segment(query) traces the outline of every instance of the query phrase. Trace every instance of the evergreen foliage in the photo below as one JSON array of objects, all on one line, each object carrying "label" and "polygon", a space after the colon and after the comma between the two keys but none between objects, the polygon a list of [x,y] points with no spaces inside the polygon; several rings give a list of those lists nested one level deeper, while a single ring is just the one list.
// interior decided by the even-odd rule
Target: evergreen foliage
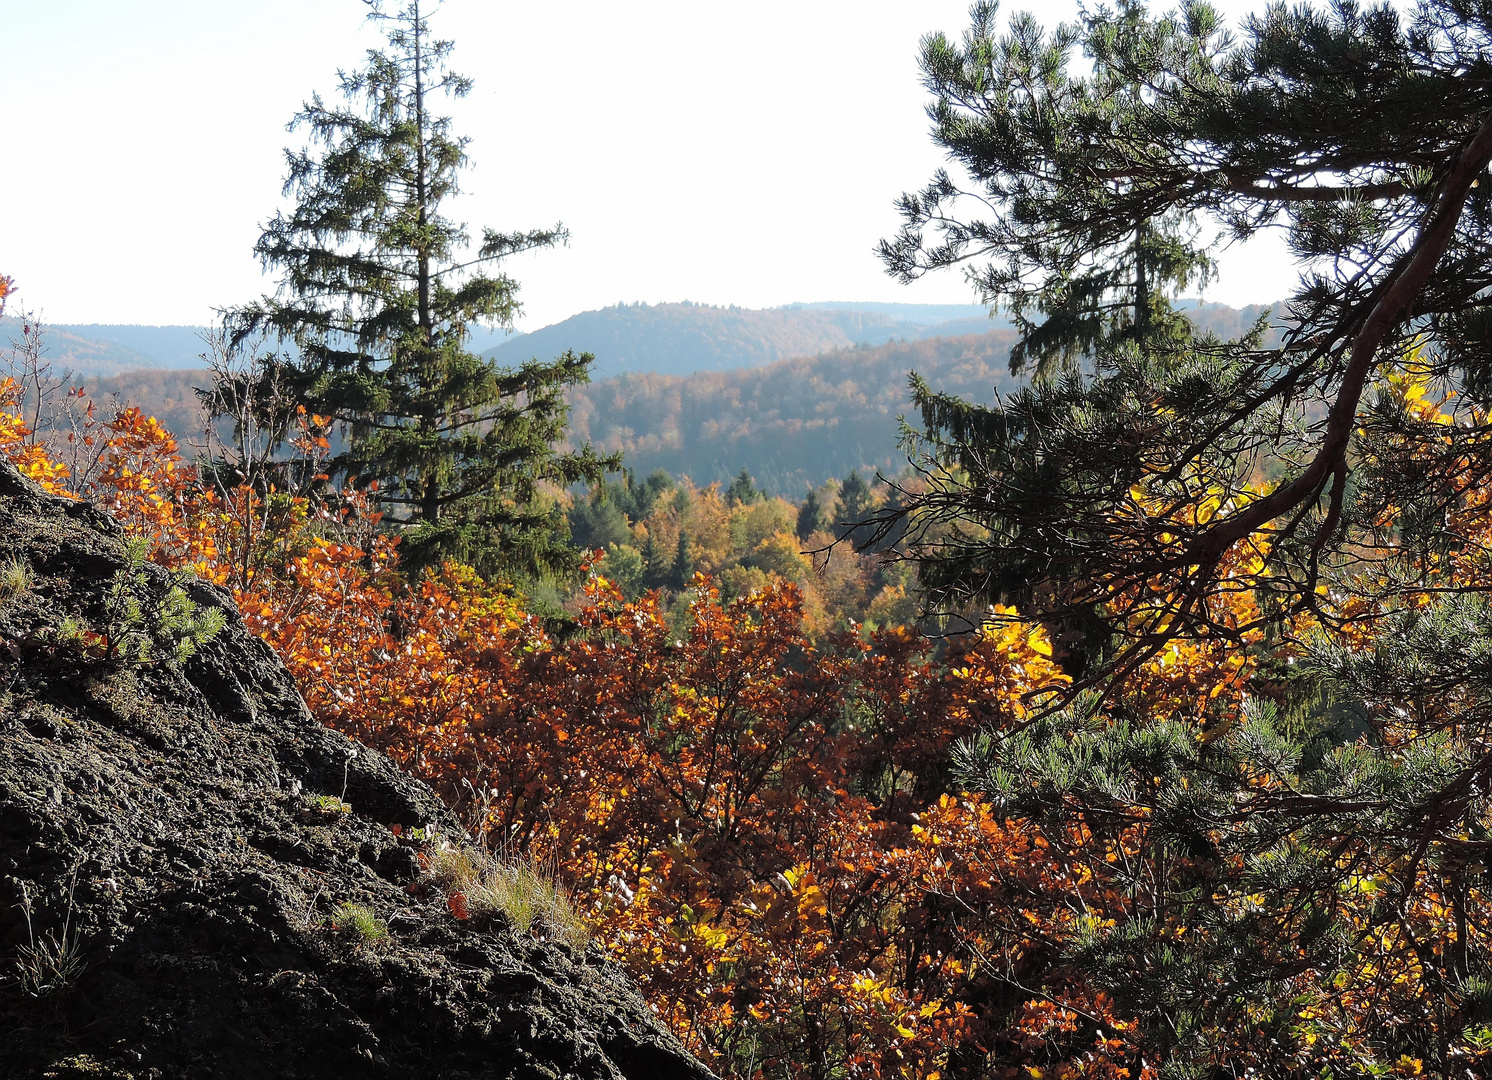
[{"label": "evergreen foliage", "polygon": [[589,497],[583,500],[578,499],[567,515],[571,540],[584,550],[604,549],[613,544],[627,543],[631,537],[626,513],[615,498],[611,497],[607,487],[598,485],[593,488]]},{"label": "evergreen foliage", "polygon": [[861,521],[873,509],[874,503],[871,487],[858,470],[852,470],[840,486],[838,497],[838,515],[843,526],[852,526]]},{"label": "evergreen foliage", "polygon": [[[927,41],[922,58],[925,80],[935,97],[929,109],[938,139],[977,178],[997,215],[987,220],[947,220],[943,209],[962,193],[944,170],[922,193],[904,195],[900,205],[908,222],[896,240],[882,243],[882,255],[903,281],[978,256],[990,259],[968,273],[986,303],[1007,305],[1022,336],[1009,357],[1013,372],[1032,367],[1042,376],[1121,343],[1157,336],[1190,337],[1188,322],[1168,302],[1183,289],[1205,285],[1214,267],[1191,208],[1169,203],[1165,184],[1176,176],[1135,178],[1136,165],[1153,172],[1157,155],[1179,140],[1173,128],[1191,119],[1179,108],[1167,112],[1155,87],[1171,88],[1196,71],[1207,87],[1214,77],[1209,64],[1223,46],[1218,19],[1206,6],[1193,4],[1182,16],[1151,21],[1138,0],[1123,0],[1116,10],[1102,9],[1048,35],[1030,14],[1013,18],[1008,36],[998,36],[996,3],[975,4],[972,27],[961,48],[938,35]],[[1091,76],[1074,76],[1068,69],[1070,54],[1078,46],[1095,61]],[[936,222],[944,234],[928,243],[923,230]]]},{"label": "evergreen foliage", "polygon": [[[1486,777],[1492,767],[1492,608],[1485,597],[1461,596],[1391,618],[1363,646],[1319,636],[1290,680],[1318,701],[1293,719],[1273,703],[1257,698],[1199,735],[1194,720],[1102,707],[1095,692],[1019,731],[969,739],[954,756],[961,783],[988,796],[1004,813],[1036,823],[1056,848],[1076,828],[1090,829],[1095,851],[1123,848],[1143,875],[1116,874],[1125,897],[1120,920],[1090,924],[1067,957],[1127,1012],[1164,1020],[1146,1028],[1152,1051],[1175,1077],[1217,1077],[1222,1062],[1241,1053],[1234,1034],[1244,1031],[1250,1058],[1268,1063],[1302,1030],[1301,995],[1341,993],[1380,964],[1387,942],[1407,951],[1440,1004],[1439,1029],[1407,1022],[1369,1025],[1379,1060],[1423,1060],[1432,1076],[1471,1075],[1446,1052],[1450,1042],[1486,1040],[1492,958],[1478,943],[1485,927],[1467,924],[1467,900],[1483,887],[1482,855],[1491,840]],[[1432,888],[1460,915],[1454,939],[1424,937],[1418,915]]]},{"label": "evergreen foliage", "polygon": [[[973,613],[1009,601],[1057,626],[1092,625],[1100,608],[1126,635],[1111,664],[1128,668],[1176,636],[1237,633],[1209,615],[1230,585],[1222,567],[1243,545],[1257,549],[1267,618],[1314,607],[1333,570],[1382,539],[1385,510],[1401,512],[1398,538],[1414,549],[1444,543],[1443,514],[1492,464],[1477,448],[1491,431],[1481,417],[1491,386],[1492,189],[1482,182],[1492,153],[1492,4],[1438,0],[1402,15],[1387,5],[1271,6],[1232,37],[1206,3],[1160,17],[1132,1],[1090,10],[1050,35],[1024,15],[999,32],[994,3],[978,3],[962,43],[937,34],[925,40],[922,61],[937,139],[974,181],[967,191],[942,171],[923,192],[903,196],[904,229],[882,247],[888,269],[904,278],[963,263],[989,303],[1009,304],[1023,322],[1016,356],[1050,375],[994,406],[976,405],[913,380],[924,429],[914,440],[930,484],[882,517],[882,533],[911,520],[925,581],[940,609]],[[1214,245],[1197,239],[1208,217],[1223,222],[1222,240],[1278,226],[1310,270],[1289,305],[1282,349],[1262,349],[1263,326],[1231,343],[1198,338],[1172,317],[1166,299],[1207,271]],[[1420,458],[1426,437],[1400,407],[1374,405],[1370,388],[1408,362],[1420,381],[1460,386],[1457,439],[1431,463]]]},{"label": "evergreen foliage", "polygon": [[667,584],[675,590],[682,590],[688,587],[694,577],[694,557],[688,533],[680,529],[676,547],[676,552]]},{"label": "evergreen foliage", "polygon": [[796,533],[799,538],[805,540],[823,527],[826,514],[826,509],[816,490],[810,489],[799,509],[796,527]]},{"label": "evergreen foliage", "polygon": [[644,572],[642,582],[644,587],[649,589],[667,587],[671,576],[672,564],[668,559],[653,533],[649,532],[645,539],[641,554]]},{"label": "evergreen foliage", "polygon": [[[1101,913],[1069,902],[1077,931],[1046,957],[1135,1022],[1145,1076],[1481,1076],[1492,1037],[1484,896],[1489,816],[1492,623],[1484,554],[1492,350],[1488,348],[1492,135],[1492,5],[1448,0],[1400,13],[1388,5],[1270,6],[1233,39],[1205,3],[1156,18],[1135,1],[1091,10],[1051,35],[1023,15],[999,32],[994,4],[978,4],[963,42],[929,37],[922,56],[938,138],[975,182],[966,193],[945,173],[902,204],[907,224],[882,252],[903,278],[965,262],[988,302],[1011,305],[1023,336],[1014,356],[1037,371],[1032,385],[986,407],[912,380],[924,430],[911,436],[926,484],[878,515],[879,537],[904,526],[924,584],[943,611],[1013,621],[1009,602],[1046,623],[1069,672],[1020,723],[992,723],[954,755],[959,783],[1059,855],[1069,882],[1102,881],[1113,902]],[[1200,229],[1209,216],[1233,239],[1279,225],[1308,270],[1287,309],[1281,348],[1265,348],[1265,325],[1226,342],[1173,321],[1169,299],[1211,263]],[[1251,671],[1235,700],[1156,694],[1152,673],[1207,657]],[[989,935],[993,1007],[1029,989],[1029,951],[996,952],[1025,929],[997,919]],[[1409,1009],[1394,988],[1413,979],[1426,993]]]},{"label": "evergreen foliage", "polygon": [[287,153],[289,172],[284,192],[294,203],[267,224],[255,249],[264,264],[282,275],[276,296],[228,314],[238,342],[265,330],[295,343],[294,373],[298,394],[309,408],[338,419],[350,436],[348,449],[333,462],[335,471],[376,489],[378,503],[404,534],[406,557],[417,567],[453,555],[489,574],[541,574],[574,566],[575,550],[555,540],[558,513],[540,488],[598,479],[613,460],[600,458],[587,446],[569,454],[555,451],[566,428],[565,388],[585,382],[592,357],[567,352],[556,360],[502,368],[468,351],[469,337],[476,323],[510,327],[519,310],[517,282],[496,268],[506,257],[564,242],[563,226],[512,233],[486,229],[473,250],[468,230],[445,215],[448,202],[457,195],[468,143],[435,108],[439,96],[464,97],[473,84],[446,66],[453,43],[433,38],[420,0],[392,12],[372,0],[370,17],[387,27],[387,49],[369,52],[361,69],[340,74],[341,104],[312,97],[290,126],[309,130],[311,147]]},{"label": "evergreen foliage", "polygon": [[748,469],[743,467],[740,472],[727,489],[726,495],[728,505],[737,505],[752,502],[765,496],[756,487],[753,478]]}]

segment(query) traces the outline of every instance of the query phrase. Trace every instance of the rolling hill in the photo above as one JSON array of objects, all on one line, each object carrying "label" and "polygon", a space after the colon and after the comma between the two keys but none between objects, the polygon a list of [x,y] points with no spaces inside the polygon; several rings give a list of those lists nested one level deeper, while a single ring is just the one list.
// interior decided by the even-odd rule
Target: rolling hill
[{"label": "rolling hill", "polygon": [[[177,325],[166,326],[44,323],[44,339],[48,349],[47,356],[57,371],[70,371],[75,378],[89,380],[149,369],[182,370],[202,370],[207,366],[202,356],[208,347],[203,337],[210,331],[205,327]],[[22,326],[19,319],[8,316],[0,319],[0,353],[10,348],[10,342],[21,337]],[[514,340],[521,335],[479,328],[473,333],[473,344],[480,349],[505,340]]]},{"label": "rolling hill", "polygon": [[[850,303],[796,304],[760,310],[690,304],[625,304],[580,314],[528,334],[475,327],[470,347],[505,364],[519,364],[531,357],[552,358],[568,349],[597,355],[596,378],[642,371],[683,374],[758,366],[785,358],[812,355],[854,345],[986,331],[992,324],[983,308],[976,306]],[[46,337],[53,366],[87,380],[147,369],[203,369],[206,327],[84,324],[46,324]],[[20,334],[20,323],[12,317],[0,321],[0,350]]]},{"label": "rolling hill", "polygon": [[[979,305],[939,305],[862,302],[826,302],[757,310],[692,304],[625,304],[583,313],[525,335],[475,327],[470,347],[509,366],[534,358],[549,359],[571,349],[596,355],[595,379],[642,372],[679,375],[763,366],[784,359],[817,355],[848,347],[985,333],[1010,326],[1007,318],[993,318]],[[57,370],[70,370],[76,378],[92,379],[148,369],[202,369],[206,328],[187,326],[81,325],[47,325],[48,354]],[[1263,309],[1182,301],[1194,320],[1226,337],[1240,334]],[[0,321],[0,353],[21,330],[14,318]]]},{"label": "rolling hill", "polygon": [[682,375],[757,367],[783,359],[815,355],[858,345],[877,345],[896,340],[983,332],[1004,322],[992,322],[982,308],[970,305],[798,304],[768,309],[708,306],[686,302],[654,305],[623,304],[578,315],[507,342],[484,353],[502,363],[516,365],[532,357],[549,359],[569,349],[596,355],[595,378],[641,373]]},{"label": "rolling hill", "polygon": [[605,451],[623,450],[628,465],[641,475],[660,468],[702,484],[728,480],[744,467],[771,492],[797,497],[811,484],[857,469],[898,473],[906,463],[897,447],[898,415],[909,410],[908,372],[915,370],[944,390],[989,401],[993,390],[1009,391],[1020,383],[1006,368],[1014,332],[1001,330],[983,334],[859,347],[742,370],[688,375],[634,374],[603,380],[572,391],[571,431],[576,441],[588,440]]},{"label": "rolling hill", "polygon": [[[1004,329],[985,334],[856,347],[729,372],[705,372],[687,376],[641,373],[600,380],[572,391],[572,434],[576,441],[590,440],[605,450],[624,450],[628,466],[643,474],[661,468],[701,483],[730,479],[744,466],[772,491],[796,496],[809,485],[854,469],[899,471],[905,463],[897,448],[897,416],[908,408],[907,372],[915,369],[939,387],[987,400],[993,388],[1008,390],[1018,384],[1005,368],[1013,333]],[[95,401],[139,405],[184,440],[194,439],[203,427],[193,386],[204,384],[202,371],[133,371],[87,383]]]},{"label": "rolling hill", "polygon": [[[193,327],[152,327],[138,326],[116,327],[44,324],[43,342],[46,348],[45,356],[57,372],[70,371],[75,378],[88,379],[141,369],[198,367],[201,363],[188,357],[185,346],[187,338],[195,342],[195,351],[206,348],[196,336],[201,330]],[[21,341],[23,324],[17,317],[0,318],[0,352],[10,350],[12,341]]]},{"label": "rolling hill", "polygon": [[109,415],[109,407],[137,406],[157,419],[184,444],[198,439],[204,429],[205,420],[194,387],[210,385],[206,370],[168,370],[148,369],[121,373],[117,375],[86,380],[83,385],[89,397],[100,406],[101,415]]},{"label": "rolling hill", "polygon": [[[731,357],[752,359],[730,370],[682,373],[653,370],[603,377],[571,393],[573,436],[608,451],[623,450],[628,465],[642,475],[660,468],[702,483],[728,480],[744,467],[773,492],[796,497],[812,484],[854,470],[900,472],[906,461],[897,446],[898,415],[908,410],[907,374],[914,369],[939,388],[984,402],[1019,385],[1006,366],[1014,332],[982,318],[970,320],[965,309],[906,312],[875,310],[879,305],[749,311],[689,305],[616,307],[566,320],[570,327],[592,325],[634,342],[637,355],[659,365],[696,354],[719,364]],[[204,383],[203,371],[128,370],[86,381],[94,399],[141,405],[183,439],[195,438],[203,426],[192,387]],[[1189,308],[1196,323],[1225,337],[1243,332],[1265,309],[1208,304]],[[841,344],[819,349],[814,355],[770,359],[775,352],[887,330],[901,329],[895,340],[878,344]],[[494,352],[499,362],[512,363],[527,355],[547,355],[542,343],[566,323],[515,340]],[[974,325],[981,333],[951,333]]]}]

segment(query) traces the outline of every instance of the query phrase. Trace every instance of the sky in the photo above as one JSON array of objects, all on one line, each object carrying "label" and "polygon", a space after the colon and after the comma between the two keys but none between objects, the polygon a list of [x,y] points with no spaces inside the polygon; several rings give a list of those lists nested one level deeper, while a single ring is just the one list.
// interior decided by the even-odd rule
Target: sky
[{"label": "sky", "polygon": [[[508,231],[565,223],[573,237],[567,248],[520,256],[507,267],[522,284],[520,329],[531,329],[613,303],[680,301],[758,307],[827,299],[969,304],[975,298],[958,272],[943,272],[906,287],[886,275],[873,249],[898,226],[894,197],[924,184],[943,159],[929,137],[916,59],[919,39],[929,31],[963,32],[969,0],[766,0],[730,5],[705,0],[446,0],[434,17],[435,32],[456,42],[451,66],[476,80],[471,96],[451,107],[472,159],[454,219]],[[301,141],[284,127],[310,93],[334,94],[337,68],[352,67],[381,40],[359,0],[0,0],[0,35],[6,43],[7,164],[0,172],[0,272],[16,277],[20,301],[55,323],[204,324],[219,309],[273,289],[251,252],[261,226],[281,203],[285,148]],[[1297,273],[1276,238],[1266,237],[1227,251],[1206,299],[1236,304],[1272,301],[1285,294]],[[1022,5],[1051,23],[1074,14],[1075,0]],[[1226,0],[1217,7],[1235,19],[1256,4]]]}]

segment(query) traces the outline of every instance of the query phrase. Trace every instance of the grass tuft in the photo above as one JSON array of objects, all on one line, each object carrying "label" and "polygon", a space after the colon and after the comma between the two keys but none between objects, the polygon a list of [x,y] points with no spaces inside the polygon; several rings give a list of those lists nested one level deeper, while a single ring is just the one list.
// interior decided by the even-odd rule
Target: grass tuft
[{"label": "grass tuft", "polygon": [[21,906],[28,932],[29,943],[18,947],[17,978],[22,994],[34,998],[43,998],[67,988],[84,969],[80,936],[71,923],[73,911],[73,889],[76,883],[76,866],[68,895],[68,913],[59,935],[50,929],[45,936],[38,938],[34,932],[29,892],[25,883],[21,882],[22,902]]},{"label": "grass tuft", "polygon": [[479,850],[444,844],[428,856],[428,874],[449,899],[460,896],[459,907],[477,921],[500,913],[518,931],[565,943],[578,951],[589,943],[589,928],[551,875],[545,874],[528,859],[498,860]]},{"label": "grass tuft", "polygon": [[18,558],[11,558],[0,562],[0,604],[9,603],[29,593],[35,584],[34,574],[29,564]]},{"label": "grass tuft", "polygon": [[377,945],[387,940],[390,936],[386,924],[376,916],[370,908],[364,905],[344,901],[331,916],[331,923],[336,930],[354,937],[368,945]]}]

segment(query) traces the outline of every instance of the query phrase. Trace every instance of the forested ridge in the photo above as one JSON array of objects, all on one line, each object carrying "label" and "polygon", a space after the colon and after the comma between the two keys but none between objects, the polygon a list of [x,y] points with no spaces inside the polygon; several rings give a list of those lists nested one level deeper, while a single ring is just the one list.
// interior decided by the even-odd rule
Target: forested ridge
[{"label": "forested ridge", "polygon": [[[808,487],[856,469],[895,476],[905,468],[906,455],[898,449],[898,417],[912,410],[906,373],[913,370],[953,393],[981,402],[1022,385],[1007,365],[1014,331],[999,329],[866,346],[853,346],[736,369],[683,376],[652,370],[597,380],[568,390],[571,434],[608,451],[623,451],[629,466],[642,475],[661,469],[699,484],[726,483],[743,467],[770,491],[799,499]],[[143,371],[81,381],[95,401],[141,407],[185,442],[199,440],[204,423],[194,387],[208,383],[204,371]],[[1263,308],[1237,309],[1218,304],[1187,312],[1203,331],[1233,337],[1252,324]],[[515,340],[511,348],[533,348],[537,334]]]},{"label": "forested ridge", "polygon": [[689,303],[619,305],[598,311],[584,312],[487,350],[485,354],[504,363],[569,347],[582,349],[596,355],[595,378],[644,373],[679,375],[757,367],[785,359],[806,357],[854,346],[880,345],[896,339],[966,335],[1004,326],[974,305],[912,306],[907,314],[899,313],[897,305],[883,305],[883,310],[859,310],[853,305],[793,305],[765,310]]},{"label": "forested ridge", "polygon": [[1017,384],[1007,370],[1011,333],[998,331],[974,336],[936,339],[845,350],[741,371],[675,376],[642,373],[594,383],[571,392],[571,431],[605,449],[622,451],[629,464],[642,473],[660,468],[702,482],[727,481],[743,466],[769,489],[798,496],[809,486],[857,468],[894,474],[904,467],[905,455],[897,451],[898,418],[911,408],[905,373],[916,369],[964,394],[987,396],[992,389],[1011,389]]},{"label": "forested ridge", "polygon": [[[660,468],[703,484],[729,480],[743,466],[773,490],[799,496],[809,486],[854,468],[899,470],[896,417],[910,407],[905,374],[913,366],[972,395],[987,395],[991,386],[1015,386],[1006,371],[1010,334],[996,332],[967,338],[939,339],[845,350],[769,364],[759,368],[681,376],[645,373],[600,380],[569,390],[572,435],[608,449],[625,451],[629,466],[644,473]],[[82,382],[94,400],[137,406],[156,417],[182,440],[198,439],[205,423],[194,388],[209,383],[203,371],[146,371]]]}]

